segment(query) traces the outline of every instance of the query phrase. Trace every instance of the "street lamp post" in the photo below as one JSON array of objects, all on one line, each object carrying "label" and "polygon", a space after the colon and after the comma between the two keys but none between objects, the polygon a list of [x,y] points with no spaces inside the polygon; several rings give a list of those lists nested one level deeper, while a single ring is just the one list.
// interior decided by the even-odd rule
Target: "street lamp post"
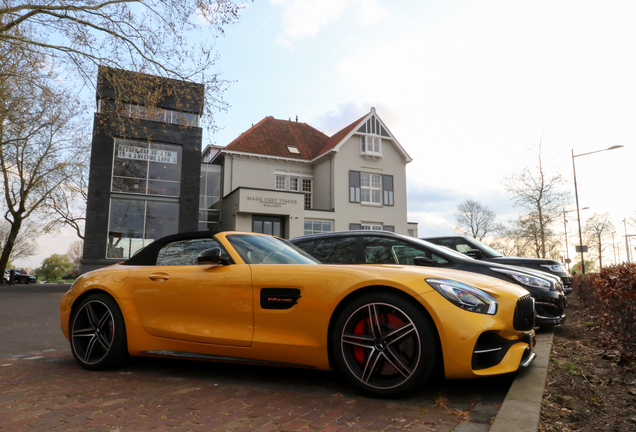
[{"label": "street lamp post", "polygon": [[573,170],[574,178],[575,194],[577,210],[578,225],[579,237],[579,243],[581,259],[582,274],[585,274],[585,268],[583,247],[580,214],[579,208],[578,193],[576,177],[575,162],[574,158],[604,151],[612,150],[624,147],[623,145],[616,145],[608,148],[591,152],[575,155],[572,148],[572,156]]},{"label": "street lamp post", "polygon": [[[564,223],[565,244],[566,254],[566,261],[568,272],[568,274],[570,270],[569,261],[569,249],[567,237],[567,226],[566,213],[576,211],[574,210],[567,210],[563,209]],[[591,208],[589,207],[585,207],[580,210],[585,210]]]}]

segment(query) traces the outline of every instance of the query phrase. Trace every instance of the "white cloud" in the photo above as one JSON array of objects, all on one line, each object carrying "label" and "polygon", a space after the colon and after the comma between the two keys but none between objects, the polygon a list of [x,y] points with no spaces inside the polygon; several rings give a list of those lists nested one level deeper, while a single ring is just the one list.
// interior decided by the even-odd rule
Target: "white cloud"
[{"label": "white cloud", "polygon": [[351,14],[356,18],[351,21],[363,26],[374,24],[387,15],[388,10],[378,5],[378,0],[270,0],[270,4],[276,7],[282,8],[282,15],[283,33],[276,36],[275,43],[283,45],[291,46],[296,39],[315,35],[328,26],[336,21],[345,14]]}]

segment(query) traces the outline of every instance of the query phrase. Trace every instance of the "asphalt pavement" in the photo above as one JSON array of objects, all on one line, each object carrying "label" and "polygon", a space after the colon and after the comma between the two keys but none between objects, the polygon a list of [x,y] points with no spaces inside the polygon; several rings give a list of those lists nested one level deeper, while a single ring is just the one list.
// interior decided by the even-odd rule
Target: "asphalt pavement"
[{"label": "asphalt pavement", "polygon": [[530,369],[515,375],[474,380],[447,381],[440,378],[409,398],[390,400],[368,398],[351,389],[337,373],[330,372],[165,359],[135,359],[123,368],[104,372],[90,372],[83,369],[74,361],[68,345],[59,328],[59,302],[68,285],[41,284],[0,288],[0,431],[86,431],[190,430],[259,431],[404,431],[448,431],[463,432],[536,431],[538,426],[537,397],[542,397],[547,361],[540,361],[551,333],[539,335],[538,359]]}]

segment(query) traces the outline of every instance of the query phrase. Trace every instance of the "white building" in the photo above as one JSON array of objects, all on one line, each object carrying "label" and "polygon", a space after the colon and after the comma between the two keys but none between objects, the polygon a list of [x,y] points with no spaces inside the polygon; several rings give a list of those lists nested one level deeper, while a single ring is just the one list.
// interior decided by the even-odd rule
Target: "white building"
[{"label": "white building", "polygon": [[[411,158],[372,108],[370,112],[330,137],[307,124],[267,117],[225,147],[207,147],[202,160],[211,164],[206,168],[202,168],[202,182],[199,229],[215,229],[261,232],[290,238],[305,234],[353,229],[385,230],[417,236],[417,224],[407,222],[406,181],[405,169]],[[211,179],[221,176],[220,189],[211,193],[212,186],[205,187],[208,174]]]}]

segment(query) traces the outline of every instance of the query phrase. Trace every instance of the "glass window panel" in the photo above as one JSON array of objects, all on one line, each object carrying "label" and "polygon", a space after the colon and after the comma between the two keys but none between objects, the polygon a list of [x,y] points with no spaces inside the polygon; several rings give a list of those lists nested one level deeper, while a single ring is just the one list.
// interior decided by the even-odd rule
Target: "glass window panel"
[{"label": "glass window panel", "polygon": [[180,194],[180,183],[176,182],[152,181],[148,181],[148,194],[153,195],[171,196],[178,197]]},{"label": "glass window panel", "polygon": [[361,173],[360,177],[361,179],[361,186],[364,187],[369,187],[370,185],[370,174],[366,173]]},{"label": "glass window panel", "polygon": [[144,194],[146,193],[146,181],[139,179],[134,179],[117,177],[113,177],[112,192],[122,192]]},{"label": "glass window panel", "polygon": [[291,177],[290,180],[290,190],[293,191],[299,191],[299,179],[295,177]]},{"label": "glass window panel", "polygon": [[279,222],[273,222],[273,231],[272,235],[280,237],[281,235],[281,223]]},{"label": "glass window panel", "polygon": [[381,191],[377,190],[373,190],[372,193],[372,202],[375,203],[380,203],[381,197]]},{"label": "glass window panel", "polygon": [[138,248],[143,246],[143,242],[132,242],[128,240],[132,238],[141,240],[143,237],[145,206],[145,201],[140,200],[112,199],[109,220],[109,227],[108,242],[106,256],[108,258],[127,258],[131,256],[130,253],[134,253]]},{"label": "glass window panel", "polygon": [[323,222],[322,225],[322,232],[330,232],[332,231],[331,226],[331,222]]},{"label": "glass window panel", "polygon": [[381,177],[378,175],[372,175],[372,187],[375,188],[380,188],[381,184]]},{"label": "glass window panel", "polygon": [[179,207],[178,203],[174,203],[151,201],[147,201],[145,239],[157,239],[169,235],[174,234],[178,232]]},{"label": "glass window panel", "polygon": [[263,233],[266,234],[272,235],[273,231],[272,222],[270,221],[263,221]]},{"label": "glass window panel", "polygon": [[259,233],[263,233],[263,222],[259,220],[255,220],[254,222],[253,220],[253,232]]},{"label": "glass window panel", "polygon": [[115,141],[115,156],[113,170],[113,176],[117,176],[147,179],[147,169],[148,163],[147,159],[148,153],[148,143],[129,140],[125,140],[117,138]]},{"label": "glass window panel", "polygon": [[149,179],[160,180],[180,181],[181,177],[181,156],[182,150],[181,146],[169,145],[170,144],[151,143],[149,151]]}]

